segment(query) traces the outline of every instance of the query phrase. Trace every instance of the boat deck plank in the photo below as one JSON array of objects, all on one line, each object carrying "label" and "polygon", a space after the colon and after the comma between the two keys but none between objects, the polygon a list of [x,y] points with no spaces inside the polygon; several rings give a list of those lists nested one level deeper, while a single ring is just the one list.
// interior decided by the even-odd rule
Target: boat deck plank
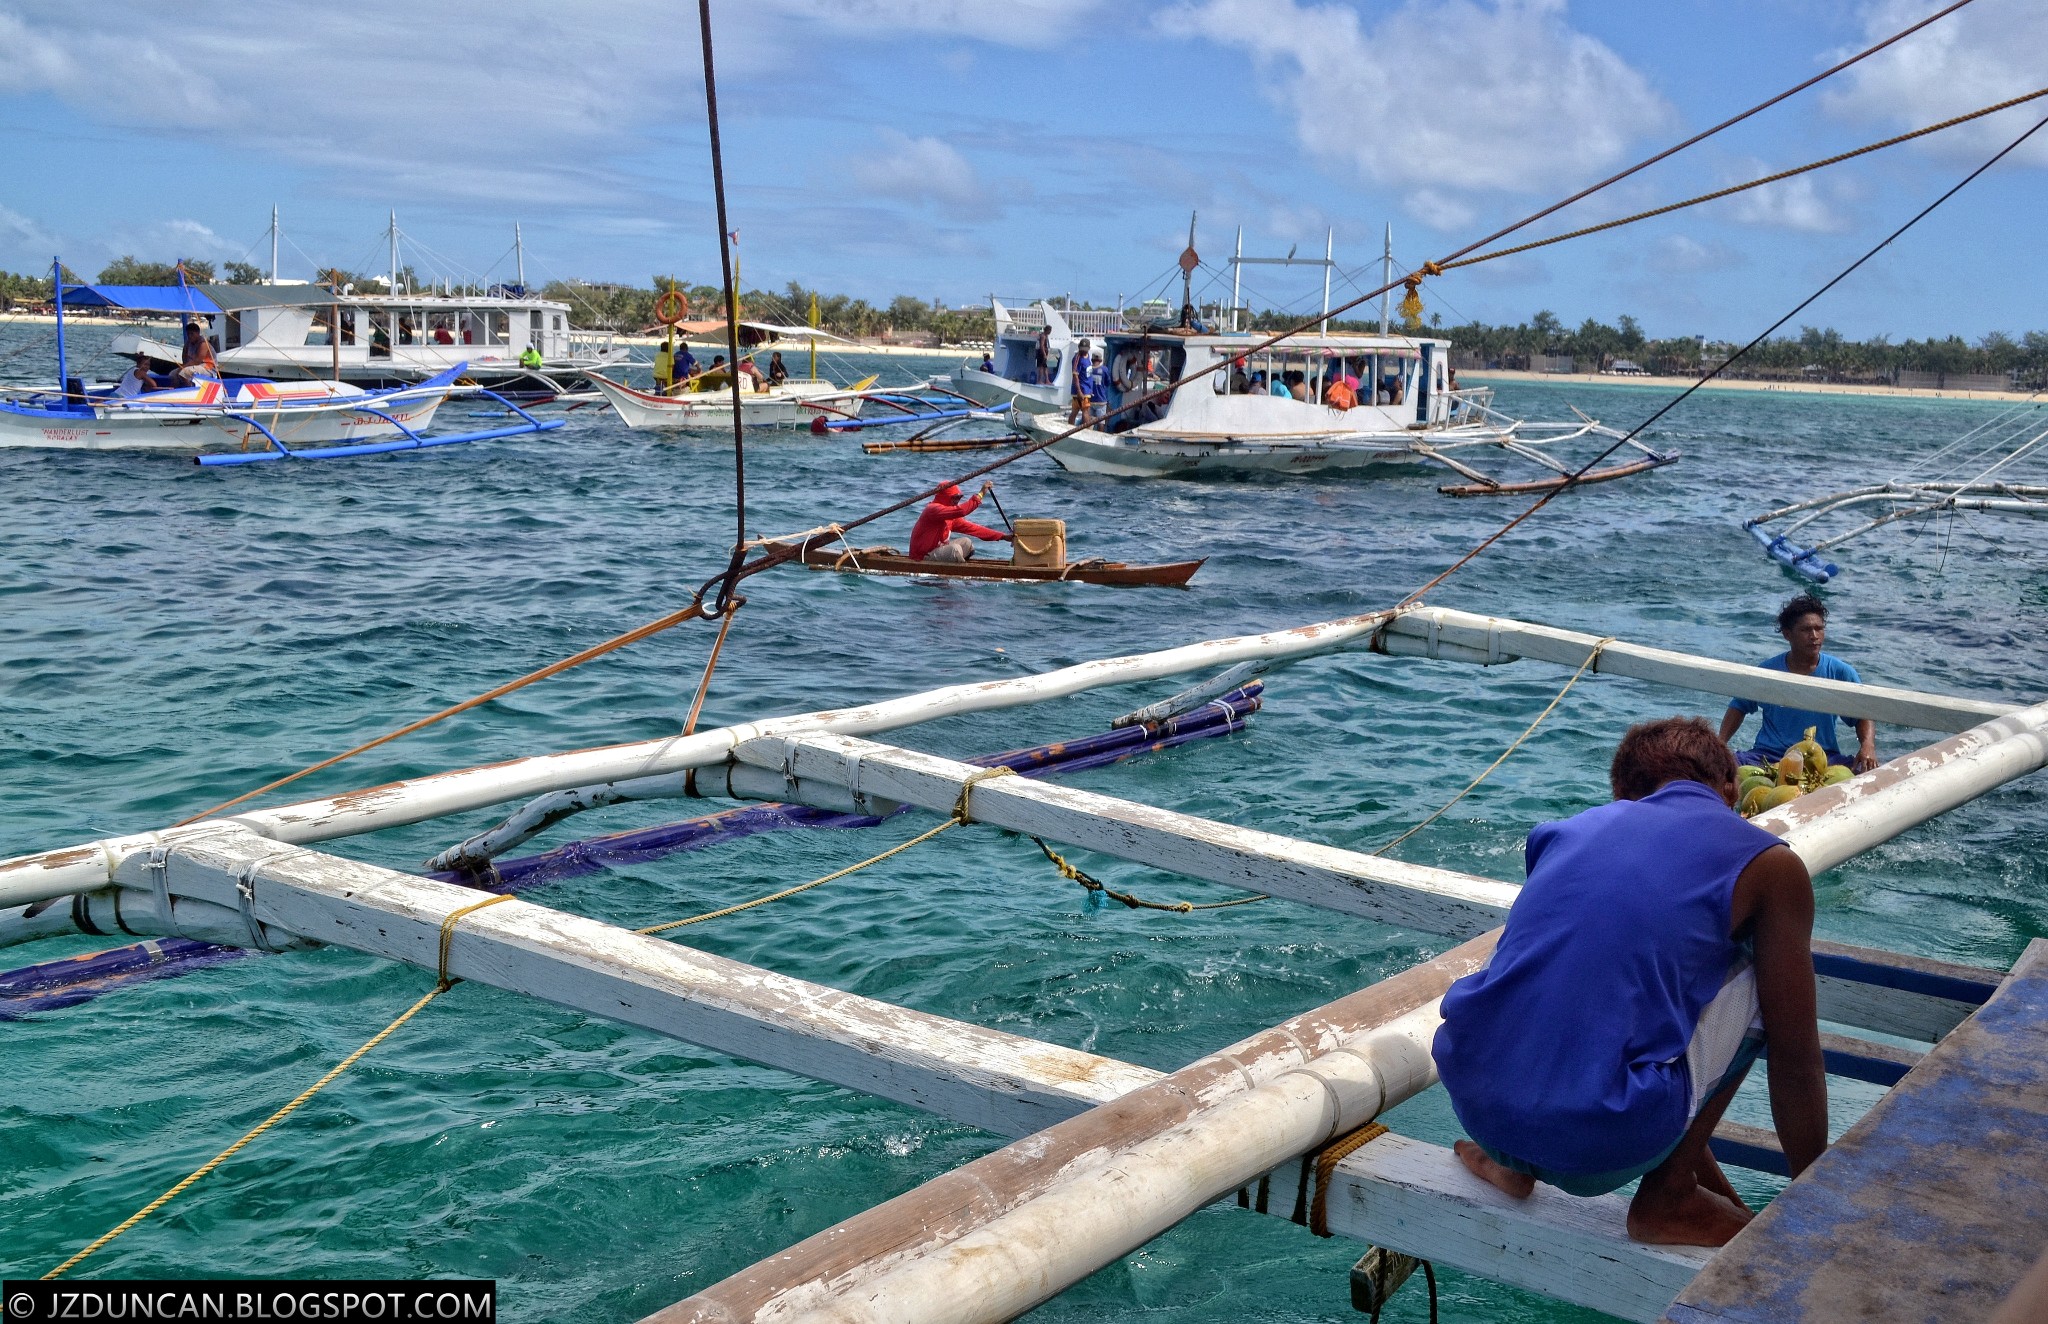
[{"label": "boat deck plank", "polygon": [[1665,1317],[1672,1324],[1834,1324],[1838,1321],[1980,1319],[1988,1316],[2048,1247],[2048,1066],[2048,940],[2036,940],[1985,1006],[1946,1037],[1686,1287]]}]

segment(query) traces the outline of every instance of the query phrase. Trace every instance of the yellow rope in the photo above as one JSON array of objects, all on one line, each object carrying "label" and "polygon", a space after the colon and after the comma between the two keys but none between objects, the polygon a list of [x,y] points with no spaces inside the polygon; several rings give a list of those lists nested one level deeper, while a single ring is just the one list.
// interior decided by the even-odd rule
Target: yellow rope
[{"label": "yellow rope", "polygon": [[459,981],[449,978],[446,967],[455,923],[472,912],[512,898],[501,893],[452,912],[442,922],[439,940],[439,977],[434,987],[317,1081],[196,1170],[112,1229],[42,1276],[45,1281],[58,1278],[163,1207],[274,1126],[282,1122],[409,1021],[427,1005]]},{"label": "yellow rope", "polygon": [[638,929],[637,934],[650,935],[697,924],[743,911],[803,892],[859,871],[894,856],[961,824],[964,820],[956,816],[944,821],[935,827],[868,859],[805,883],[724,908],[683,919]]},{"label": "yellow rope", "polygon": [[1593,667],[1606,646],[1614,641],[1614,637],[1607,637],[1598,641],[1590,651],[1587,657],[1545,708],[1503,752],[1462,790],[1430,815],[1395,838],[1370,853],[1375,856],[1383,855],[1430,825],[1474,790],[1525,743],[1589,669]]},{"label": "yellow rope", "polygon": [[1331,1143],[1314,1156],[1314,1191],[1307,1224],[1314,1235],[1324,1238],[1332,1237],[1327,1221],[1327,1202],[1330,1183],[1335,1167],[1345,1158],[1366,1144],[1390,1132],[1388,1128],[1376,1120]]},{"label": "yellow rope", "polygon": [[1801,166],[1657,208],[1535,241],[1440,264],[1427,264],[1438,269],[1422,273],[1432,275],[1606,231],[1743,192],[1835,164],[1951,128],[2048,95],[2048,87],[1932,125]]},{"label": "yellow rope", "polygon": [[1166,903],[1153,902],[1131,894],[1113,889],[1080,869],[1055,851],[1041,838],[1032,835],[1032,840],[1063,876],[1092,892],[1096,892],[1134,909],[1149,909],[1184,914],[1196,911],[1228,908],[1270,899],[1266,893],[1219,902],[1197,903],[1182,901]]}]

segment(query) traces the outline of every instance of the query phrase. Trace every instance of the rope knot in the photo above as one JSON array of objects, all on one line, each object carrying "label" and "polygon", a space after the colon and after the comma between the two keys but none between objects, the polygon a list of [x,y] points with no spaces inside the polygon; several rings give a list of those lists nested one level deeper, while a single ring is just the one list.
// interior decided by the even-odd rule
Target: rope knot
[{"label": "rope knot", "polygon": [[952,817],[961,824],[971,822],[971,795],[974,787],[980,783],[1001,776],[1015,775],[1015,769],[1005,765],[998,765],[981,770],[964,781]]}]

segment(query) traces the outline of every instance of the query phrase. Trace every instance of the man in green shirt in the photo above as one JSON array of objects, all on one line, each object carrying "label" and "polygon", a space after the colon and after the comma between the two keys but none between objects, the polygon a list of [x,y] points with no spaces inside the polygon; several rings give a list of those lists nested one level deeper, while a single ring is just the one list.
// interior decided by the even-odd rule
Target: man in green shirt
[{"label": "man in green shirt", "polygon": [[522,352],[519,358],[519,363],[522,368],[530,370],[539,370],[543,365],[543,358],[537,347],[530,344]]}]

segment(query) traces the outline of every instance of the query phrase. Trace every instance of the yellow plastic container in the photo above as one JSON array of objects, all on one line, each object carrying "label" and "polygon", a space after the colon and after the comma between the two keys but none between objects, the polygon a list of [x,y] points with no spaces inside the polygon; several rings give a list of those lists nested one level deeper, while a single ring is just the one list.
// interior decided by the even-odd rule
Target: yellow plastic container
[{"label": "yellow plastic container", "polygon": [[1013,564],[1017,566],[1059,568],[1066,566],[1066,545],[1064,521],[1060,519],[1040,518],[1019,518],[1014,521]]}]

